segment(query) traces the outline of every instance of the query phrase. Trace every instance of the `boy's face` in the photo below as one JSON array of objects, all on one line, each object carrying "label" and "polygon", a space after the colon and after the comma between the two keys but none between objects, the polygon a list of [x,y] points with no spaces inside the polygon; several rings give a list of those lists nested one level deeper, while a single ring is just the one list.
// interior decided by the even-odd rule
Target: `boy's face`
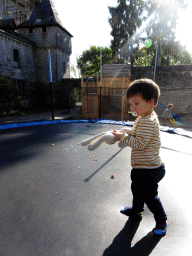
[{"label": "boy's face", "polygon": [[134,95],[133,97],[129,98],[129,102],[131,111],[136,113],[138,117],[139,116],[145,116],[152,113],[155,103],[154,105],[154,99],[152,99],[149,101],[144,100],[140,94],[136,94],[138,95]]}]

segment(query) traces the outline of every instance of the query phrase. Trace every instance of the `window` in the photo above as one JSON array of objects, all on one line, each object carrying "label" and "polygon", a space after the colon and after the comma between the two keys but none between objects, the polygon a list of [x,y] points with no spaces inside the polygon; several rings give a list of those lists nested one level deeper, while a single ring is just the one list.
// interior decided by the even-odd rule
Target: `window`
[{"label": "window", "polygon": [[33,27],[29,27],[29,33],[33,33]]},{"label": "window", "polygon": [[16,48],[15,50],[14,48],[13,53],[14,67],[19,68],[20,66],[20,61],[19,52]]},{"label": "window", "polygon": [[64,61],[63,63],[63,73],[67,72],[66,71],[66,65]]},{"label": "window", "polygon": [[14,49],[13,52],[14,62],[19,62],[19,53],[17,49]]},{"label": "window", "polygon": [[45,33],[46,33],[46,26],[43,26],[42,28],[42,32]]}]

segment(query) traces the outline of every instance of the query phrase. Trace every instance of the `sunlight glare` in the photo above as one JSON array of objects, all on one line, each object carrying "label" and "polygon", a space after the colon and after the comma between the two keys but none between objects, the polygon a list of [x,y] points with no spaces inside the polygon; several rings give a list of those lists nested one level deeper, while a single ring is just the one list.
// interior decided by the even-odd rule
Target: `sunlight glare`
[{"label": "sunlight glare", "polygon": [[180,43],[184,46],[186,46],[186,48],[191,54],[192,52],[192,38],[191,34],[189,30],[189,27],[192,22],[192,14],[191,16],[192,10],[192,2],[188,2],[188,7],[184,10],[180,16],[180,17],[177,24],[176,33],[176,40],[180,41]]},{"label": "sunlight glare", "polygon": [[[135,44],[142,35],[142,34],[146,32],[145,31],[148,26],[153,19],[156,13],[156,11],[154,12],[148,17],[146,21],[144,21],[142,25],[140,27],[127,41],[123,46],[121,50],[123,51],[130,46]],[[130,58],[131,53],[132,54],[131,50],[128,54]]]}]

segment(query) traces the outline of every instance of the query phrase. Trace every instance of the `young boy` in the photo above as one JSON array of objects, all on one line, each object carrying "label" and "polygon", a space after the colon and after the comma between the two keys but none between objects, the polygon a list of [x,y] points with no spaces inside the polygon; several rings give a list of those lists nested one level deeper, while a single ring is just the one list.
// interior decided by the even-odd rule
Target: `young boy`
[{"label": "young boy", "polygon": [[167,109],[163,112],[162,116],[163,120],[163,125],[166,125],[167,120],[169,120],[173,118],[171,114],[171,111],[173,107],[173,104],[168,104]]},{"label": "young boy", "polygon": [[161,145],[159,123],[157,116],[153,109],[157,104],[160,94],[160,90],[157,84],[151,80],[147,79],[142,79],[132,82],[127,91],[126,96],[128,99],[130,105],[131,111],[136,113],[138,117],[135,121],[132,131],[128,134],[124,133],[119,135],[114,131],[113,133],[120,142],[132,148],[131,159],[132,170],[131,171],[131,179],[132,181],[131,188],[133,196],[133,200],[132,207],[126,207],[120,212],[132,218],[132,219],[139,220],[144,210],[144,202],[154,215],[156,225],[153,231],[155,235],[164,236],[166,233],[167,225],[166,223],[167,217],[159,197],[158,196],[158,184],[165,174],[165,167],[160,157],[160,149]]}]

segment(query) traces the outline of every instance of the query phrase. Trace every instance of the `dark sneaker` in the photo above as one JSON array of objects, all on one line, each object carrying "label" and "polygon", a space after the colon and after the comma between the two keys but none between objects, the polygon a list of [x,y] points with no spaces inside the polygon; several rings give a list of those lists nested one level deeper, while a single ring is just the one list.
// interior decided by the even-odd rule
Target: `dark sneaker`
[{"label": "dark sneaker", "polygon": [[156,226],[153,231],[154,235],[159,236],[165,236],[166,234],[167,229],[167,225],[166,221],[162,221],[164,222],[160,222],[158,223],[157,221]]},{"label": "dark sneaker", "polygon": [[136,220],[141,220],[142,218],[142,213],[144,212],[137,213],[133,212],[132,207],[124,207],[124,209],[120,210],[120,214],[121,213],[129,217],[133,220],[138,221]]}]

